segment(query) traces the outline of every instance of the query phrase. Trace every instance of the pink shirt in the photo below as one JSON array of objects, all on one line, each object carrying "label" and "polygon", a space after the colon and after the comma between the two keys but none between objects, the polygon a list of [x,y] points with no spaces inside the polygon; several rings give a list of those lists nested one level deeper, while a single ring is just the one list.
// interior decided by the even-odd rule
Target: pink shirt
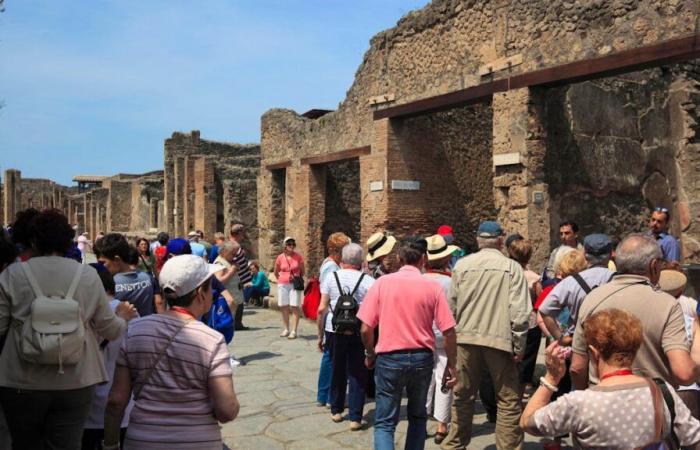
[{"label": "pink shirt", "polygon": [[300,267],[303,263],[303,257],[298,253],[294,252],[291,256],[288,256],[283,253],[278,256],[275,261],[275,268],[279,274],[277,282],[279,284],[291,284],[291,273],[296,276],[300,275]]},{"label": "pink shirt", "polygon": [[405,265],[398,272],[380,277],[369,290],[360,307],[357,317],[364,323],[371,327],[379,326],[379,339],[374,350],[378,353],[425,348],[435,350],[435,337],[432,326],[434,321],[441,333],[456,326],[441,285],[422,276],[415,266]]}]

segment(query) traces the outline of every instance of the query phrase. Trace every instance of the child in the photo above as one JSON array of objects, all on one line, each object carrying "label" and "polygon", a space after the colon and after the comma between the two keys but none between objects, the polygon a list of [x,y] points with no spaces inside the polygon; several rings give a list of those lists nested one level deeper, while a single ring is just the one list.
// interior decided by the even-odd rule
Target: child
[{"label": "child", "polygon": [[[104,434],[104,417],[107,400],[112,384],[112,378],[115,368],[117,358],[123,338],[123,336],[116,340],[110,341],[98,337],[106,370],[110,377],[108,383],[96,385],[90,413],[85,423],[85,428],[83,433],[82,450],[100,450]],[[114,299],[115,283],[112,275],[107,270],[98,272],[113,311],[121,301]],[[133,405],[133,399],[128,405],[125,411],[121,426],[120,439],[122,445],[126,434],[126,430],[129,420],[129,415]]]}]

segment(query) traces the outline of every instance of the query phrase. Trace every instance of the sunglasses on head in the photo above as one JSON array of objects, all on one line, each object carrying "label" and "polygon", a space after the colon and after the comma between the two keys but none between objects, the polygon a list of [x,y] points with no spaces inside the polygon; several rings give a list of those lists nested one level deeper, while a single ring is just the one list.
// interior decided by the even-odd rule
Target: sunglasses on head
[{"label": "sunglasses on head", "polygon": [[660,212],[667,213],[669,212],[669,209],[664,207],[657,207],[653,210],[656,212]]}]

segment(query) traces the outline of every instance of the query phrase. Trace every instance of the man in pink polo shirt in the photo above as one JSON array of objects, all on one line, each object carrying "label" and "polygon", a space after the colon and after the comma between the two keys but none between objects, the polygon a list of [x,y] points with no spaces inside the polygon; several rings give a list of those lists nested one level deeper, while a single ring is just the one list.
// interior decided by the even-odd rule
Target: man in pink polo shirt
[{"label": "man in pink polo shirt", "polygon": [[[456,384],[456,346],[455,323],[442,288],[438,283],[422,276],[420,270],[425,264],[427,257],[427,243],[425,239],[410,237],[402,241],[399,251],[399,256],[402,266],[398,272],[380,277],[369,290],[364,299],[357,316],[362,322],[361,334],[366,356],[365,363],[369,369],[375,366],[376,402],[374,429],[374,450],[390,450],[394,448],[394,432],[398,422],[402,391],[406,388],[408,400],[407,413],[409,423],[406,438],[405,450],[423,449],[425,445],[427,414],[425,405],[434,363],[435,336],[432,328],[433,322],[443,334],[447,359],[444,379],[446,387],[450,388]],[[375,348],[374,329],[379,326],[379,338]]]}]

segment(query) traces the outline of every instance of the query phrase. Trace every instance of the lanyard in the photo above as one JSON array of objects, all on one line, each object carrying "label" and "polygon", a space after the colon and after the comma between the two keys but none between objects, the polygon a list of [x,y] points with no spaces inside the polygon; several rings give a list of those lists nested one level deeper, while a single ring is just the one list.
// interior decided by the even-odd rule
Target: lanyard
[{"label": "lanyard", "polygon": [[624,376],[633,375],[633,374],[632,370],[628,369],[622,369],[611,372],[610,372],[600,377],[601,382],[606,379],[609,378],[617,376]]},{"label": "lanyard", "polygon": [[177,306],[172,306],[169,310],[185,315],[190,316],[191,318],[196,320],[196,318],[193,313],[192,313],[187,309]]}]

